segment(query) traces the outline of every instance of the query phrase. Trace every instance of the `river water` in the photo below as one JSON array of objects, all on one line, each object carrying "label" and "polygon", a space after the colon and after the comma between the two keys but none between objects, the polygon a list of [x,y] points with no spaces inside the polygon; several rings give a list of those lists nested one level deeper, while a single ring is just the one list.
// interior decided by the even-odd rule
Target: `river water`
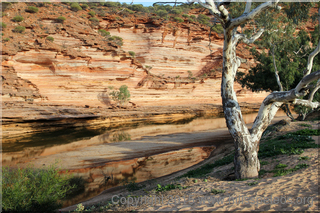
[{"label": "river water", "polygon": [[[76,177],[80,177],[86,181],[83,191],[65,201],[64,206],[69,206],[96,196],[104,190],[130,182],[140,182],[164,176],[187,168],[199,163],[210,156],[211,152],[221,143],[231,139],[226,128],[225,118],[208,118],[200,117],[191,120],[170,124],[156,124],[126,126],[117,128],[98,128],[90,127],[78,129],[68,129],[44,133],[40,133],[24,137],[3,138],[2,151],[2,162],[4,166],[11,166],[32,164],[35,168],[39,168],[56,163],[64,170],[68,170]],[[244,115],[244,120],[248,124],[253,122],[257,113]],[[277,121],[284,116],[284,112],[279,112]]]}]

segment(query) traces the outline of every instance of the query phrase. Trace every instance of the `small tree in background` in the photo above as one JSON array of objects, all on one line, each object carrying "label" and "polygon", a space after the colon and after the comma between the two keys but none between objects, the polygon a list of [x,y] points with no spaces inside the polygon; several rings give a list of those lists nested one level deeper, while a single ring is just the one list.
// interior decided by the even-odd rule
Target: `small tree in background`
[{"label": "small tree in background", "polygon": [[33,13],[37,13],[39,9],[37,7],[29,6],[26,10],[26,12]]},{"label": "small tree in background", "polygon": [[115,91],[113,86],[112,88],[112,86],[108,88],[112,91],[108,94],[112,97],[112,100],[116,101],[118,105],[119,103],[121,106],[128,103],[130,100],[130,96],[131,96],[127,85],[122,85],[119,89],[118,91]]},{"label": "small tree in background", "polygon": [[76,12],[82,10],[82,9],[78,3],[72,3],[71,6],[71,10],[75,11]]},{"label": "small tree in background", "polygon": [[20,22],[24,20],[25,19],[21,16],[15,16],[12,20],[15,22]]},{"label": "small tree in background", "polygon": [[67,19],[65,17],[61,16],[60,15],[57,19],[57,22],[61,23],[65,23],[63,22]]}]

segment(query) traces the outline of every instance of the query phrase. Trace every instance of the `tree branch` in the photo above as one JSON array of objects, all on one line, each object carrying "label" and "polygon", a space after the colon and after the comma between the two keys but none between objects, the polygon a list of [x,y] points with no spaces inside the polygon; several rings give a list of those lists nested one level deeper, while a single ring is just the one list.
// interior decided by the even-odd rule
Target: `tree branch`
[{"label": "tree branch", "polygon": [[318,80],[316,85],[312,91],[309,95],[308,101],[309,99],[309,101],[313,101],[313,99],[314,95],[320,87],[320,79]]},{"label": "tree branch", "polygon": [[245,15],[249,13],[251,9],[252,1],[253,0],[248,0],[246,4],[245,10],[243,14]]},{"label": "tree branch", "polygon": [[307,100],[299,99],[295,99],[293,102],[293,104],[301,105],[304,106],[309,107],[313,109],[318,108],[320,105],[320,103],[318,102],[314,102]]},{"label": "tree branch", "polygon": [[232,22],[230,26],[228,27],[233,28],[242,24],[252,19],[261,12],[269,7],[273,7],[276,6],[279,1],[280,0],[276,0],[272,2],[271,1],[261,4],[256,8],[254,9],[249,13],[245,15],[245,14],[235,19],[232,19]]},{"label": "tree branch", "polygon": [[[296,93],[300,93],[300,89],[301,90],[307,86],[308,86],[308,84],[315,80],[319,79],[320,77],[320,70],[319,70],[317,71],[316,71],[308,75],[304,76],[304,77],[299,83],[296,87],[295,89]],[[320,42],[319,43],[320,45]]]},{"label": "tree branch", "polygon": [[247,44],[251,44],[252,43],[256,40],[263,34],[264,30],[265,29],[260,29],[257,33],[250,38],[248,39],[245,34],[237,34],[236,33],[234,42],[236,43],[241,40],[245,43]]},{"label": "tree branch", "polygon": [[206,0],[206,3],[204,3],[200,0],[197,0],[198,3],[203,7],[209,10],[211,14],[215,16],[215,17],[219,19],[220,23],[224,23],[224,20],[222,18],[221,13],[218,9],[216,5],[213,0]]},{"label": "tree branch", "polygon": [[273,58],[273,62],[275,70],[275,76],[279,87],[280,91],[283,91],[283,88],[281,83],[280,78],[278,74],[277,65],[276,67],[274,52],[274,46],[273,44],[272,54]]},{"label": "tree branch", "polygon": [[311,71],[313,64],[313,60],[316,55],[320,52],[320,38],[317,46],[315,50],[309,55],[307,65],[307,69],[304,74],[304,76],[309,75]]}]

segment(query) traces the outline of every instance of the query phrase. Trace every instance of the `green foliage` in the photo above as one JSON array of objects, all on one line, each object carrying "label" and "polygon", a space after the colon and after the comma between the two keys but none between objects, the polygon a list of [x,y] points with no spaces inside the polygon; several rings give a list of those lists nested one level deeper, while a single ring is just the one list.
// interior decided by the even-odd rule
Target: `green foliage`
[{"label": "green foliage", "polygon": [[301,129],[303,130],[299,130],[295,132],[291,133],[288,134],[290,135],[308,135],[306,136],[315,135],[320,135],[320,130],[318,129]]},{"label": "green foliage", "polygon": [[15,16],[12,20],[15,22],[20,22],[24,20],[25,19],[21,16]]},{"label": "green foliage", "polygon": [[123,39],[121,37],[117,36],[113,36],[107,39],[110,41],[113,41],[114,42],[120,46],[124,45],[123,44]]},{"label": "green foliage", "polygon": [[191,15],[190,18],[195,20],[196,18],[196,16],[195,15]]},{"label": "green foliage", "polygon": [[167,17],[168,13],[166,10],[159,10],[155,13],[160,17],[163,18]]},{"label": "green foliage", "polygon": [[169,12],[172,14],[179,15],[182,13],[182,10],[178,9],[173,9]]},{"label": "green foliage", "polygon": [[99,19],[95,18],[91,17],[93,18],[89,18],[89,22],[90,21],[92,25],[97,26],[95,25],[99,25]]},{"label": "green foliage", "polygon": [[203,14],[199,14],[197,18],[198,22],[202,24],[207,25],[209,24],[210,18],[207,16]]},{"label": "green foliage", "polygon": [[192,178],[190,177],[197,178],[202,177],[211,172],[213,168],[218,167],[224,165],[226,165],[233,162],[234,156],[234,154],[231,154],[227,156],[214,162],[213,164],[206,164],[202,166],[201,167],[194,170],[189,171],[185,174],[179,177],[187,177]]},{"label": "green foliage", "polygon": [[280,163],[274,167],[277,169],[278,168],[284,168],[288,166],[286,164],[282,164]]},{"label": "green foliage", "polygon": [[66,19],[66,18],[62,16],[59,16],[56,20],[58,21],[56,22],[63,23]]},{"label": "green foliage", "polygon": [[247,183],[247,185],[251,186],[259,184],[258,183],[258,181],[253,181],[255,182]]},{"label": "green foliage", "polygon": [[145,187],[144,185],[140,185],[136,183],[135,182],[136,178],[132,178],[134,179],[130,181],[127,179],[123,180],[122,182],[124,186],[125,186],[127,190],[131,192],[134,191],[138,190]]},{"label": "green foliage", "polygon": [[266,161],[262,161],[261,160],[260,165],[267,165],[270,164]]},{"label": "green foliage", "polygon": [[105,2],[104,6],[109,7],[121,7],[121,3],[117,2],[108,1],[106,2]]},{"label": "green foliage", "polygon": [[248,180],[248,178],[245,178],[241,179],[237,179],[234,181],[244,181]]},{"label": "green foliage", "polygon": [[87,13],[89,14],[89,15],[93,17],[94,16],[97,14],[93,11],[91,11]]},{"label": "green foliage", "polygon": [[135,57],[135,52],[131,51],[128,51],[129,54],[133,57]]},{"label": "green foliage", "polygon": [[82,4],[80,5],[83,10],[87,9],[89,6],[86,4]]},{"label": "green foliage", "polygon": [[46,37],[46,40],[48,40],[52,42],[54,41],[54,38],[50,36]]},{"label": "green foliage", "polygon": [[11,38],[7,38],[3,39],[4,42],[8,42],[10,39]]},{"label": "green foliage", "polygon": [[160,186],[162,185],[158,184],[157,185],[156,191],[160,192],[161,191],[169,191],[174,189],[178,189],[181,190],[187,188],[187,186],[182,187],[180,184],[169,184],[165,186]]},{"label": "green foliage", "polygon": [[[238,72],[236,79],[243,87],[247,87],[253,91],[279,91],[279,87],[276,80],[275,73],[275,69],[273,61],[273,55],[275,59],[275,64],[284,90],[290,90],[296,86],[303,76],[303,71],[306,67],[309,54],[315,49],[319,40],[319,30],[307,32],[301,29],[296,33],[296,29],[305,24],[309,17],[309,11],[313,4],[307,3],[288,2],[286,3],[280,3],[284,10],[271,9],[265,10],[252,21],[248,23],[253,24],[258,28],[265,28],[265,33],[254,43],[261,49],[266,49],[260,53],[253,47],[251,51],[257,64],[257,65],[249,70],[248,75],[242,72]],[[311,108],[295,106],[295,111],[301,115],[311,112]],[[232,8],[238,16],[244,11],[245,4],[237,3],[236,7]],[[314,57],[312,72],[320,69],[320,56]],[[252,29],[246,28],[244,33],[249,37],[254,33]],[[320,92],[315,93],[314,101],[320,101]],[[304,100],[309,97],[303,97]],[[318,24],[315,24],[317,29]]]},{"label": "green foliage", "polygon": [[18,33],[23,33],[25,31],[25,27],[21,26],[16,26],[18,27],[14,27],[16,28],[12,31]]},{"label": "green foliage", "polygon": [[107,31],[103,29],[100,29],[97,31],[101,34],[99,35],[106,36],[110,36],[110,32]]},{"label": "green foliage", "polygon": [[33,13],[37,13],[39,9],[37,7],[29,6],[26,10],[26,12]]},{"label": "green foliage", "polygon": [[128,9],[133,10],[131,11],[143,12],[147,12],[147,9],[141,4],[134,4],[129,6],[128,5]]},{"label": "green foliage", "polygon": [[6,28],[8,26],[3,22],[1,22],[1,29]]},{"label": "green foliage", "polygon": [[68,177],[59,175],[59,171],[54,165],[48,168],[34,169],[30,167],[23,169],[20,168],[16,169],[11,169],[7,167],[3,168],[2,188],[3,192],[2,208],[6,211],[14,211],[51,212],[63,206],[58,201],[64,198],[67,192],[74,187],[68,185]]},{"label": "green foliage", "polygon": [[216,189],[213,189],[212,188],[211,193],[216,194],[225,193],[225,190]]},{"label": "green foliage", "polygon": [[113,90],[110,93],[111,98],[112,96],[112,100],[116,101],[118,104],[123,105],[130,101],[130,95],[131,97],[129,90],[128,91],[128,86],[124,85],[122,85],[119,89],[118,91],[115,91],[110,88],[109,89]]},{"label": "green foliage", "polygon": [[302,133],[298,131],[294,133],[289,133],[285,135],[279,136],[275,139],[271,139],[265,142],[260,144],[259,153],[258,152],[259,158],[263,158],[270,157],[283,154],[300,154],[304,151],[301,149],[311,148],[315,148],[319,146],[313,142],[315,141],[309,136],[307,135],[298,135]]},{"label": "green foliage", "polygon": [[182,17],[187,18],[191,17],[187,14],[183,14]]},{"label": "green foliage", "polygon": [[223,26],[222,28],[221,24],[217,24],[211,28],[212,30],[213,31],[219,34],[222,34],[224,31]]},{"label": "green foliage", "polygon": [[273,177],[282,176],[286,175],[298,170],[304,168],[306,168],[310,165],[304,164],[299,164],[294,167],[294,168],[286,170],[287,169],[282,169],[270,171],[273,173],[276,173],[273,176]]},{"label": "green foliage", "polygon": [[304,160],[309,160],[311,158],[307,156],[300,156],[298,159],[299,161]]},{"label": "green foliage", "polygon": [[181,18],[179,17],[174,17],[174,19],[175,21],[181,23],[185,21]]},{"label": "green foliage", "polygon": [[70,9],[76,12],[82,10],[82,8],[78,3],[74,2],[75,3],[72,3],[70,7],[72,8]]}]

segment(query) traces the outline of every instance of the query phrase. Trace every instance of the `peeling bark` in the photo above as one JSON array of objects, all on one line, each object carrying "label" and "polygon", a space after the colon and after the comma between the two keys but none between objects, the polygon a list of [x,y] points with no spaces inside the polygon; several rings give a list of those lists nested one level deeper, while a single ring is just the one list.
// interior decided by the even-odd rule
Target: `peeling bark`
[{"label": "peeling bark", "polygon": [[[307,72],[296,88],[289,91],[283,91],[280,81],[281,80],[277,78],[281,92],[273,92],[267,96],[261,105],[257,116],[252,127],[249,132],[243,119],[240,107],[234,89],[234,82],[237,71],[242,61],[236,55],[236,46],[238,42],[242,41],[246,43],[252,43],[261,36],[264,30],[260,29],[257,33],[248,39],[244,34],[240,34],[236,32],[237,27],[252,19],[262,11],[270,7],[276,7],[279,0],[271,1],[261,4],[256,8],[251,11],[251,0],[248,1],[243,15],[232,20],[229,13],[221,1],[218,5],[212,0],[208,0],[204,3],[198,0],[199,4],[208,9],[220,22],[224,29],[223,67],[221,86],[221,92],[223,108],[228,129],[234,140],[235,152],[234,162],[235,168],[235,175],[237,179],[250,178],[256,178],[260,169],[260,165],[258,157],[259,144],[262,134],[274,117],[276,113],[283,103],[296,103],[301,102],[301,104],[312,106],[319,106],[319,103],[308,100],[300,100],[298,98],[307,94],[310,87],[310,83],[320,77],[320,70],[310,73],[309,69],[312,64],[314,56],[319,53],[320,41],[316,50],[309,56]],[[319,89],[318,83],[313,91]],[[276,77],[278,76],[276,71]]]}]

